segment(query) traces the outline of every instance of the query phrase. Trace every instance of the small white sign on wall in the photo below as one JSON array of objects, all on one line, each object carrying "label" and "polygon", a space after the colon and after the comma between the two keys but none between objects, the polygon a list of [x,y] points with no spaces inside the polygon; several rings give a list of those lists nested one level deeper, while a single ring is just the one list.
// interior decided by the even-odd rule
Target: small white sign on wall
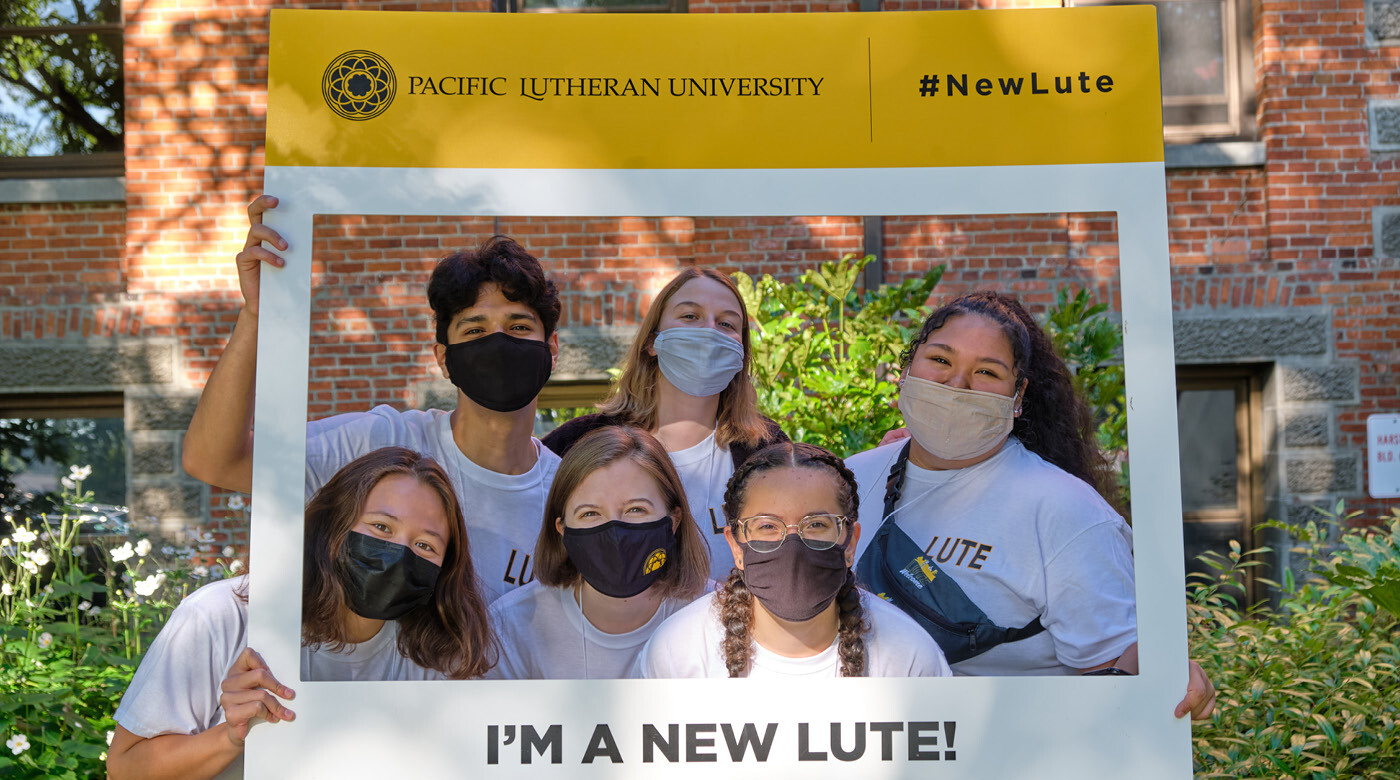
[{"label": "small white sign on wall", "polygon": [[1373,498],[1400,498],[1400,414],[1371,414],[1367,420],[1367,455],[1369,479],[1369,495]]}]

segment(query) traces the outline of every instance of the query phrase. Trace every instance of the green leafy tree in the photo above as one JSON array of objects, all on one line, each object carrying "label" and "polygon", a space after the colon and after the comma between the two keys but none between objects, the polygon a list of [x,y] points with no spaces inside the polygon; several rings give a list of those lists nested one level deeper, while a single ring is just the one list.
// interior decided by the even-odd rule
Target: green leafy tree
[{"label": "green leafy tree", "polygon": [[923,276],[870,291],[857,291],[862,269],[876,258],[848,256],[805,272],[794,283],[781,282],[768,275],[756,280],[740,271],[732,275],[754,321],[753,366],[761,408],[795,440],[818,444],[844,456],[873,447],[887,430],[903,425],[895,403],[899,389],[891,379],[898,368],[898,356],[928,313],[925,304],[944,271],[939,265]]},{"label": "green leafy tree", "polygon": [[1340,506],[1331,524],[1286,527],[1300,543],[1292,552],[1303,557],[1309,569],[1324,576],[1297,583],[1289,570],[1283,572],[1278,606],[1241,607],[1232,594],[1241,592],[1244,568],[1260,565],[1257,556],[1268,549],[1242,552],[1238,542],[1232,542],[1229,556],[1203,556],[1215,575],[1193,575],[1188,610],[1192,656],[1198,659],[1220,694],[1212,722],[1194,728],[1196,778],[1366,778],[1400,780],[1400,625],[1393,611],[1400,563],[1400,509],[1375,528],[1345,528],[1334,544],[1325,543],[1345,517]]},{"label": "green leafy tree", "polygon": [[[120,0],[6,0],[0,4],[0,84],[6,100],[0,102],[0,151],[9,156],[122,150],[123,90],[120,29],[105,29],[99,26],[120,21]],[[3,111],[6,102],[19,110]]]},{"label": "green leafy tree", "polygon": [[1093,410],[1097,420],[1099,445],[1119,464],[1119,485],[1125,507],[1129,502],[1127,475],[1127,425],[1125,379],[1122,357],[1122,328],[1107,315],[1107,304],[1095,302],[1087,290],[1058,289],[1055,306],[1045,316],[1044,325],[1054,348],[1070,369],[1075,389]]}]

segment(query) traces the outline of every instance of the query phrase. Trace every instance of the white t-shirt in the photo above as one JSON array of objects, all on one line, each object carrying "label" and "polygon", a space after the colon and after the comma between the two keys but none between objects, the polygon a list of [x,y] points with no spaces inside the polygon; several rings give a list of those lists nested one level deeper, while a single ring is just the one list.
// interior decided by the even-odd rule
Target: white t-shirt
[{"label": "white t-shirt", "polygon": [[[696,678],[729,676],[721,648],[725,633],[718,614],[716,594],[710,593],[687,606],[661,625],[643,650],[638,663],[641,676],[647,678]],[[868,593],[860,591],[862,602],[870,629],[864,636],[867,659],[865,677],[949,676],[951,672],[942,652],[924,630],[903,612]],[[753,658],[747,678],[816,677],[827,678],[840,676],[839,637],[818,655],[804,658],[790,658],[773,653],[755,642]]]},{"label": "white t-shirt", "polygon": [[502,646],[500,662],[484,677],[488,679],[624,679],[632,676],[634,662],[642,647],[665,619],[689,603],[678,599],[664,599],[650,620],[639,628],[623,634],[606,634],[587,621],[574,597],[572,588],[545,587],[536,582],[507,594],[490,605],[490,616]]},{"label": "white t-shirt", "polygon": [[[226,720],[219,700],[221,683],[246,645],[247,603],[237,594],[246,592],[246,575],[202,586],[180,603],[145,654],[113,718],[131,733],[144,738],[168,734],[194,735],[207,730]],[[341,654],[301,648],[301,678],[316,680],[408,680],[443,679],[442,673],[422,668],[397,652],[397,623],[388,621],[377,635],[366,643],[347,646]],[[235,780],[243,775],[242,755],[216,777],[220,780]],[[295,686],[296,679],[280,678],[284,683]]]},{"label": "white t-shirt", "polygon": [[367,412],[343,414],[308,423],[306,495],[307,500],[343,466],[366,453],[386,446],[401,446],[435,459],[450,477],[464,515],[475,572],[488,603],[512,589],[533,581],[532,557],[549,487],[560,459],[534,439],[537,460],[529,471],[515,476],[489,471],[463,456],[453,437],[449,411],[423,410],[400,411],[384,404]]},{"label": "white t-shirt", "polygon": [[[1066,675],[1116,659],[1137,638],[1131,528],[1089,485],[1038,457],[1012,436],[994,457],[965,469],[929,471],[909,463],[903,490],[891,519],[999,626],[1018,629],[1039,617],[1046,630],[1030,638],[1004,644],[953,665],[958,675]],[[887,475],[904,443],[900,441],[846,459],[859,484],[859,515],[863,530],[856,554],[858,563],[881,524]]]},{"label": "white t-shirt", "polygon": [[725,489],[734,471],[733,459],[728,447],[717,447],[713,431],[706,439],[688,449],[668,453],[679,475],[693,517],[710,548],[710,578],[721,583],[728,577],[734,566],[734,557],[723,534],[726,523],[723,507]]}]

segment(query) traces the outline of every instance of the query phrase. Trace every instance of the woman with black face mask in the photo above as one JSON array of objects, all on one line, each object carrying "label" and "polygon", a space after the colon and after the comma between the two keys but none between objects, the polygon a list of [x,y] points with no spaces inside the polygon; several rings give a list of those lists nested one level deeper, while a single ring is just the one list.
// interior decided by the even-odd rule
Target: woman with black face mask
[{"label": "woman with black face mask", "polygon": [[642,675],[649,678],[718,677],[946,676],[951,673],[940,649],[918,625],[898,609],[855,587],[851,564],[859,534],[854,476],[834,454],[814,445],[784,442],[756,452],[736,471],[725,494],[726,535],[737,566],[718,592],[695,602],[662,625],[645,648],[639,663]]},{"label": "woman with black face mask", "polygon": [[[482,597],[477,591],[460,508],[445,474],[435,462],[403,447],[371,451],[343,467],[306,506],[303,571],[301,680],[412,680],[478,677],[494,663],[496,648]],[[273,723],[295,717],[281,700],[293,698],[293,691],[275,678],[255,651],[246,647],[247,576],[207,584],[181,602],[146,654],[114,717],[117,723],[108,758],[109,778],[241,778],[243,742],[255,717]]]},{"label": "woman with black face mask", "polygon": [[637,654],[659,624],[702,592],[709,572],[708,549],[689,512],[679,477],[662,445],[647,432],[627,425],[602,428],[582,438],[563,458],[552,483],[535,552],[535,582],[506,594],[490,606],[491,619],[502,644],[501,661],[487,677],[506,679],[609,679],[629,677]]}]

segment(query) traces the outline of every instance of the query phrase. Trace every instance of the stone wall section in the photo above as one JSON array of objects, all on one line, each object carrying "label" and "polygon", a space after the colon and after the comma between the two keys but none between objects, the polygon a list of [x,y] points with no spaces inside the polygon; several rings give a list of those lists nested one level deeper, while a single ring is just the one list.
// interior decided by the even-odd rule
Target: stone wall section
[{"label": "stone wall section", "polygon": [[[1364,431],[1366,414],[1400,410],[1400,150],[1400,3],[1395,0],[1258,0],[1254,9],[1257,118],[1263,165],[1168,170],[1168,221],[1178,353],[1182,363],[1259,365],[1265,372],[1265,429],[1272,461],[1264,482],[1280,516],[1298,517],[1309,504],[1343,499],[1368,512],[1395,504],[1365,498]],[[213,0],[127,0],[122,7],[126,26],[127,170],[123,203],[0,204],[0,394],[119,389],[125,393],[135,514],[158,517],[162,529],[200,523],[236,545],[246,538],[246,516],[226,508],[227,493],[199,486],[178,469],[183,425],[234,324],[240,299],[231,261],[246,231],[245,206],[262,185],[268,11],[276,7],[486,12],[487,0],[220,3]],[[1013,290],[1042,311],[1062,284],[1082,286],[1118,306],[1116,226],[1113,214],[883,217],[883,246],[866,248],[861,217],[718,218],[698,215],[640,219],[336,217],[317,223],[311,414],[316,416],[386,403],[402,406],[451,405],[451,389],[438,377],[428,347],[432,330],[422,293],[433,259],[498,232],[514,236],[540,256],[565,297],[560,378],[596,380],[618,355],[660,287],[680,268],[695,265],[791,278],[817,263],[875,249],[890,282],[948,263],[939,296],[987,286]],[[857,11],[857,2],[691,0],[691,13]],[[884,11],[1044,7],[1049,1],[885,0]]]}]

